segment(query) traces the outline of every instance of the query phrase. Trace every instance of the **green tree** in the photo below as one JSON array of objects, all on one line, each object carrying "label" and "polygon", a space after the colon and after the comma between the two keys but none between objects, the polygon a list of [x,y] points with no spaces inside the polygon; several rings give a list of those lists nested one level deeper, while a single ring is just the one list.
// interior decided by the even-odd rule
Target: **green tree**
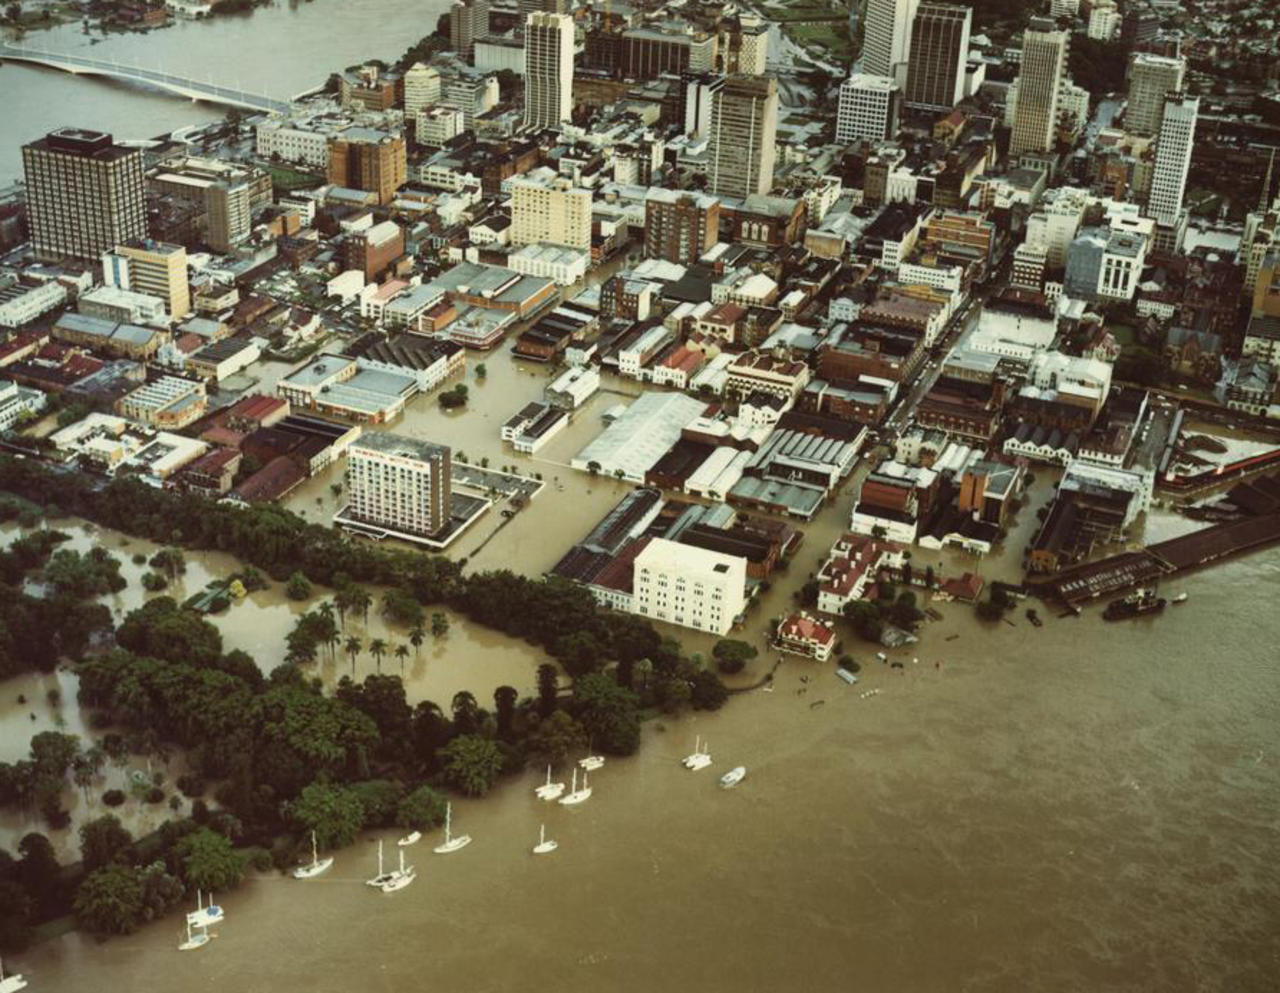
[{"label": "green tree", "polygon": [[345,846],[354,841],[363,824],[364,813],[360,798],[349,789],[327,783],[315,782],[304,788],[298,798],[289,805],[288,811],[292,819],[307,831],[315,831],[319,846],[326,849]]},{"label": "green tree", "polygon": [[508,741],[512,735],[516,704],[519,698],[518,690],[508,685],[504,685],[496,688],[494,692],[495,710],[498,737]]},{"label": "green tree", "polygon": [[432,636],[437,639],[441,638],[448,633],[450,625],[447,615],[442,612],[435,612],[431,614],[430,624],[430,628]]},{"label": "green tree", "polygon": [[108,814],[85,823],[79,828],[80,848],[85,871],[92,871],[113,861],[128,850],[133,841],[132,835],[114,815]]},{"label": "green tree", "polygon": [[403,792],[397,784],[385,779],[363,781],[352,784],[349,788],[361,802],[363,827],[385,827],[392,826]]},{"label": "green tree", "polygon": [[312,587],[310,582],[302,572],[295,570],[289,577],[285,585],[285,593],[288,598],[297,601],[304,601],[310,598],[312,594]]},{"label": "green tree", "polygon": [[573,713],[599,749],[615,754],[625,755],[634,753],[639,746],[640,734],[637,695],[621,686],[613,679],[603,673],[591,673],[576,680],[573,691]]},{"label": "green tree", "polygon": [[384,657],[388,648],[387,642],[381,638],[375,638],[370,641],[368,648],[370,653],[374,658],[377,672],[380,674],[382,657]]},{"label": "green tree", "polygon": [[421,624],[424,617],[424,612],[422,607],[414,597],[405,590],[395,587],[384,592],[381,611],[383,616],[394,622],[411,628]]},{"label": "green tree", "polygon": [[747,642],[735,639],[722,639],[716,643],[712,650],[712,655],[716,660],[718,669],[723,673],[730,674],[740,673],[747,663],[757,657],[759,651]]},{"label": "green tree", "polygon": [[526,751],[540,760],[557,767],[561,766],[570,756],[586,749],[588,745],[588,736],[582,725],[564,711],[557,710],[539,722],[531,731],[525,740]]},{"label": "green tree", "polygon": [[349,657],[351,662],[352,671],[354,674],[356,660],[363,648],[363,644],[360,638],[356,636],[348,636],[345,642],[345,650]]},{"label": "green tree", "polygon": [[408,633],[409,640],[414,649],[415,657],[419,654],[420,648],[425,640],[425,632],[422,623],[418,623],[411,628]]},{"label": "green tree", "polygon": [[695,672],[692,678],[690,700],[695,709],[704,710],[717,710],[728,700],[728,690],[714,672],[705,669]]},{"label": "green tree", "polygon": [[398,827],[421,831],[425,831],[435,827],[443,822],[446,810],[446,799],[441,793],[424,784],[416,788],[401,799],[396,811],[396,823]]},{"label": "green tree", "polygon": [[238,885],[242,877],[245,864],[244,856],[236,852],[229,838],[208,828],[200,828],[180,840],[174,850],[181,860],[182,874],[188,887],[208,891],[225,891]]},{"label": "green tree", "polygon": [[559,677],[556,667],[549,663],[541,663],[537,670],[538,706],[539,713],[545,718],[551,714],[556,708],[558,695]]},{"label": "green tree", "polygon": [[488,792],[504,765],[503,754],[497,743],[489,739],[473,734],[465,734],[453,739],[438,752],[446,780],[453,787],[470,796],[481,796]]},{"label": "green tree", "polygon": [[132,867],[116,864],[110,864],[97,869],[88,875],[78,888],[73,905],[79,925],[93,933],[101,935],[131,933],[140,923],[144,907],[142,882],[138,870]]},{"label": "green tree", "polygon": [[409,655],[409,649],[405,644],[401,643],[396,646],[394,650],[394,655],[400,663],[401,673],[403,674],[406,661]]}]

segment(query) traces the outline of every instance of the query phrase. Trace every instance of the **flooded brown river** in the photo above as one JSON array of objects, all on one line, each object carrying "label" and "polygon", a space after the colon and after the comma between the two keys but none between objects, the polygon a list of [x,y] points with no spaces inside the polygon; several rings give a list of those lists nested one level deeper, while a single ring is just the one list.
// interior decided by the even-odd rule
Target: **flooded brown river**
[{"label": "flooded brown river", "polygon": [[[981,626],[968,607],[948,603],[894,670],[875,661],[873,648],[847,638],[864,667],[860,685],[846,688],[826,667],[788,659],[773,692],[744,692],[718,713],[650,722],[640,754],[593,774],[594,797],[576,809],[534,799],[535,771],[483,800],[457,802],[454,823],[475,841],[450,858],[431,854],[429,840],[411,850],[420,874],[414,887],[387,896],[362,885],[375,868],[374,834],[339,853],[333,871],[311,882],[260,874],[219,899],[228,910],[217,941],[194,955],[179,955],[177,916],[105,944],[75,933],[46,943],[15,960],[39,993],[87,990],[411,991],[439,984],[461,990],[932,991],[1275,991],[1280,973],[1280,744],[1276,598],[1280,590],[1280,553],[1270,551],[1194,575],[1179,585],[1191,599],[1154,620],[1107,626],[1094,611],[1034,628],[1017,611],[1011,625]],[[553,484],[490,539],[501,518],[490,513],[458,545],[477,567],[544,571],[622,494],[621,485],[576,474],[561,465],[599,429],[598,413],[624,398],[602,394],[543,455],[518,464]],[[529,692],[540,656],[522,643],[470,628],[455,615],[449,635],[406,666],[410,697],[443,700],[465,687],[483,701],[503,681]],[[540,391],[545,374],[491,355],[486,382],[471,389],[504,397],[501,404],[447,417],[422,400],[394,430],[441,439],[496,466],[518,461],[496,441],[501,419]],[[69,673],[0,685],[0,758],[12,759],[53,718],[42,687],[60,679],[66,729],[82,732]],[[217,619],[228,647],[244,647],[269,668],[300,605],[283,600],[277,585]],[[747,636],[757,641],[768,617],[781,612],[845,522],[849,488],[810,526],[799,556],[748,621]],[[1017,554],[1052,481],[1040,479],[1003,556],[983,561],[918,553],[916,563],[1016,579]],[[117,605],[126,610],[142,598],[128,555],[144,545],[72,527],[77,547],[98,538],[125,558],[130,584]],[[334,509],[326,478],[292,495],[289,505],[319,518]],[[235,566],[222,556],[191,555],[190,590]],[[678,764],[699,734],[709,739],[713,768],[692,774]],[[1166,537],[1189,524],[1159,511],[1147,523],[1148,536]],[[715,777],[738,763],[750,770],[736,791],[719,790]],[[550,858],[531,857],[541,823],[561,847]],[[342,656],[318,666],[330,683],[350,668]],[[767,655],[743,679],[755,679],[774,659]],[[21,826],[4,822],[6,848]]]}]

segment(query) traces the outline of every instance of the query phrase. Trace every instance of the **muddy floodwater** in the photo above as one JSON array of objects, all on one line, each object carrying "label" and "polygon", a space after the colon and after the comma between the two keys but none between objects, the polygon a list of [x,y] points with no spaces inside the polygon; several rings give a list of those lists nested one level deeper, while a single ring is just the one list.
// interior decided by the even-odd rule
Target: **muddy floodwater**
[{"label": "muddy floodwater", "polygon": [[[457,801],[454,823],[475,841],[448,859],[415,848],[419,882],[399,894],[377,894],[362,884],[375,866],[374,834],[338,853],[334,870],[312,882],[260,874],[220,899],[228,911],[217,940],[196,955],[177,955],[177,916],[105,944],[73,932],[29,951],[17,962],[41,993],[101,988],[146,993],[201,986],[250,991],[418,990],[430,982],[464,990],[933,991],[1274,991],[1280,970],[1280,723],[1280,653],[1276,652],[1280,553],[1272,550],[1193,575],[1176,584],[1190,599],[1155,619],[1105,625],[1096,608],[1066,620],[1041,606],[1042,629],[1015,611],[1006,623],[982,625],[965,604],[934,604],[942,618],[922,625],[920,644],[890,653],[901,669],[875,661],[874,647],[845,636],[862,669],[860,684],[848,688],[827,667],[790,658],[779,668],[775,690],[739,693],[721,712],[648,722],[641,752],[592,774],[593,798],[574,809],[535,800],[536,770],[479,801]],[[465,381],[485,402],[449,415],[420,398],[392,430],[447,442],[473,459],[541,473],[549,486],[510,520],[491,510],[450,551],[478,567],[543,573],[627,490],[622,484],[572,472],[565,464],[601,427],[600,413],[628,397],[602,392],[537,458],[516,457],[497,440],[500,421],[541,392],[547,370],[488,355],[484,382],[469,368]],[[405,665],[409,699],[447,700],[467,688],[484,703],[502,682],[531,693],[540,652],[451,616],[451,632]],[[63,672],[0,684],[0,758],[22,755],[31,732],[55,725],[86,734],[74,702],[74,676]],[[767,618],[782,613],[846,522],[856,476],[810,524],[800,552],[749,617],[742,636],[762,646]],[[248,650],[269,670],[298,611],[277,585],[214,618],[227,646]],[[916,550],[914,565],[1012,580],[1054,478],[1041,469],[1004,547],[988,558]],[[154,546],[62,521],[78,549],[98,540],[123,558],[130,587],[108,602],[124,612],[143,598],[129,555]],[[307,482],[287,503],[313,520],[333,513],[335,474]],[[236,568],[225,555],[190,553],[187,592]],[[1166,538],[1198,525],[1159,508],[1143,524],[1147,541]],[[709,741],[713,767],[693,774],[679,765],[699,734]],[[407,638],[371,614],[369,628],[349,617],[349,632],[400,644]],[[329,686],[351,667],[343,654],[315,666]],[[717,789],[715,777],[739,763],[749,771],[737,790]],[[561,847],[549,858],[530,855],[542,823]],[[764,651],[738,682],[753,683],[776,659]],[[8,847],[24,829],[11,818],[0,823]],[[53,682],[63,691],[56,713],[44,697]],[[708,650],[711,640],[681,636],[688,650]],[[367,653],[357,661],[357,677],[374,669]],[[60,832],[59,849],[69,858],[75,841]]]}]

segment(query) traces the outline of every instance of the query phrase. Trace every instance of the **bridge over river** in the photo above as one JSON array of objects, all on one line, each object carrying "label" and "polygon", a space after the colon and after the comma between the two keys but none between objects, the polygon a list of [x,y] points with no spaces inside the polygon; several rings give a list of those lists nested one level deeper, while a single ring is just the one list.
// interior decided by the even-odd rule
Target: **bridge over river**
[{"label": "bridge over river", "polygon": [[73,53],[48,51],[26,46],[0,43],[0,59],[41,65],[78,75],[100,76],[157,89],[192,100],[257,112],[286,112],[293,101],[305,93],[286,101],[230,86],[188,78],[161,71]]}]

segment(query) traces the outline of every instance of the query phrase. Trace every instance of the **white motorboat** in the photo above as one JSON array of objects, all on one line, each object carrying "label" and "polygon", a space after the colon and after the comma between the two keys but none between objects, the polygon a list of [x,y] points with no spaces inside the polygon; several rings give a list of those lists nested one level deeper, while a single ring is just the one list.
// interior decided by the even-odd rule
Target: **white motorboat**
[{"label": "white motorboat", "polygon": [[328,870],[334,864],[334,859],[331,855],[322,860],[318,859],[316,835],[313,830],[312,837],[313,858],[310,863],[296,867],[293,871],[293,876],[300,879],[311,878],[319,875]]},{"label": "white motorboat", "polygon": [[882,652],[877,652],[876,657],[879,661],[883,662],[887,662],[887,655]]},{"label": "white motorboat", "polygon": [[553,840],[547,840],[545,836],[545,825],[540,826],[540,838],[539,842],[532,850],[535,855],[549,854],[558,848],[558,843]]},{"label": "white motorboat", "polygon": [[406,847],[415,844],[420,841],[422,836],[420,831],[414,830],[407,835],[399,839],[397,843],[400,847]]},{"label": "white motorboat", "polygon": [[448,854],[459,850],[470,843],[472,838],[468,835],[451,836],[451,803],[446,807],[445,836],[445,842],[435,847],[433,851],[438,854]]},{"label": "white motorboat", "polygon": [[590,755],[580,760],[578,764],[584,771],[595,771],[602,767],[605,763],[605,757],[598,755]]},{"label": "white motorboat", "polygon": [[711,757],[700,737],[695,740],[695,751],[684,758],[681,763],[692,771],[697,771],[708,767],[712,762]]},{"label": "white motorboat", "polygon": [[1173,604],[1178,604],[1186,602],[1188,598],[1188,594],[1186,592],[1182,592],[1171,598],[1170,602]]},{"label": "white motorboat", "polygon": [[194,932],[191,930],[193,929],[189,914],[186,926],[186,940],[178,946],[180,951],[185,951],[196,950],[207,944],[210,939],[206,929],[202,928]]},{"label": "white motorboat", "polygon": [[378,872],[376,876],[366,880],[366,884],[373,887],[381,887],[394,877],[394,872],[388,872],[384,871],[383,855],[383,842],[379,839],[378,846]]},{"label": "white motorboat", "polygon": [[404,852],[402,849],[399,854],[399,868],[390,873],[387,879],[378,887],[385,893],[394,892],[408,887],[416,878],[416,868],[411,865],[406,867],[404,860]]},{"label": "white motorboat", "polygon": [[742,781],[746,774],[746,768],[742,765],[731,770],[719,779],[720,785],[725,788],[732,788]]},{"label": "white motorboat", "polygon": [[223,908],[213,903],[211,898],[209,905],[202,905],[202,894],[198,889],[198,911],[187,913],[187,921],[192,927],[205,928],[213,924],[219,923],[224,919],[225,915]]},{"label": "white motorboat", "polygon": [[565,783],[552,783],[552,768],[548,764],[547,771],[547,779],[545,784],[541,785],[535,789],[535,795],[540,799],[548,801],[554,800],[560,797],[564,793]]},{"label": "white motorboat", "polygon": [[559,803],[563,805],[577,805],[582,803],[589,799],[592,794],[592,790],[588,784],[588,776],[584,771],[583,784],[580,790],[577,786],[576,779],[576,770],[574,770],[573,779],[573,788],[571,792],[559,800]]},{"label": "white motorboat", "polygon": [[0,964],[0,993],[16,993],[20,990],[25,989],[28,985],[22,974],[13,974],[7,977],[4,974],[2,961]]}]

